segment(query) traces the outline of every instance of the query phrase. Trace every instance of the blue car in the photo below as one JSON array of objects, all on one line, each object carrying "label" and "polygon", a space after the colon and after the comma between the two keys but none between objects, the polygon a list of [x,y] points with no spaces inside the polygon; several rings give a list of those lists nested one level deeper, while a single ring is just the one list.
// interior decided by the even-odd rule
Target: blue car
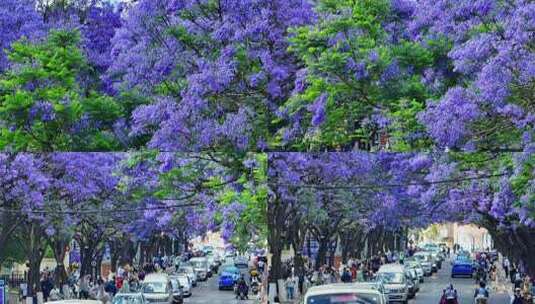
[{"label": "blue car", "polygon": [[451,272],[451,277],[453,278],[456,276],[468,276],[471,278],[473,275],[473,264],[471,260],[469,259],[457,258],[453,263],[452,269]]},{"label": "blue car", "polygon": [[233,289],[235,284],[240,277],[240,271],[237,267],[233,266],[229,266],[224,268],[219,277],[219,290],[228,289]]}]

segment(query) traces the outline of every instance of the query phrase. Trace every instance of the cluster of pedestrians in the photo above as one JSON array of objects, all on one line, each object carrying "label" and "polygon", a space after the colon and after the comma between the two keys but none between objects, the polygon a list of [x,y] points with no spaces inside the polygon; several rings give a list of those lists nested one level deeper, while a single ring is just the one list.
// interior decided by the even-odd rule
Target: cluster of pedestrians
[{"label": "cluster of pedestrians", "polygon": [[[100,276],[96,277],[89,274],[81,276],[77,267],[72,267],[69,271],[66,281],[61,289],[54,281],[54,270],[45,269],[41,272],[40,281],[40,291],[42,292],[44,302],[71,299],[90,299],[102,301],[102,303],[110,303],[115,295],[120,292],[124,293],[135,292],[139,291],[142,282],[146,274],[150,273],[163,271],[167,268],[174,267],[172,258],[166,257],[164,258],[155,258],[152,263],[147,263],[143,264],[142,268],[138,269],[129,265],[119,266],[115,273],[111,273],[107,276]],[[22,283],[20,290],[21,301],[25,300],[27,293],[27,288],[26,283]]]},{"label": "cluster of pedestrians", "polygon": [[346,283],[357,282],[364,282],[372,280],[379,268],[383,265],[400,261],[406,256],[410,254],[409,252],[392,252],[388,251],[383,253],[382,252],[367,259],[360,259],[352,258],[348,259],[346,263],[336,267],[325,264],[315,270],[311,262],[305,256],[304,267],[304,271],[296,273],[293,259],[287,260],[283,266],[283,272],[286,273],[285,280],[286,295],[288,300],[295,300],[297,293],[304,294],[309,287],[342,282]]}]

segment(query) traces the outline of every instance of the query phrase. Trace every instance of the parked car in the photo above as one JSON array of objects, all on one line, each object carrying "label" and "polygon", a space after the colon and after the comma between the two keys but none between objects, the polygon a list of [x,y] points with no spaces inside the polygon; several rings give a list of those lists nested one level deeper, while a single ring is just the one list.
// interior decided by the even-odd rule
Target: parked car
[{"label": "parked car", "polygon": [[173,296],[173,303],[176,304],[183,304],[184,302],[184,297],[183,290],[182,286],[176,277],[170,276],[171,286],[172,284]]},{"label": "parked car", "polygon": [[431,256],[426,252],[420,251],[422,252],[416,252],[413,256],[415,259],[419,261],[423,269],[426,276],[430,276],[431,275],[433,271],[432,270]]},{"label": "parked car", "polygon": [[141,289],[144,296],[147,301],[152,304],[156,303],[161,304],[173,304],[173,291],[172,287],[171,282],[167,274],[159,273],[152,273],[145,276]]},{"label": "parked car", "polygon": [[237,267],[233,266],[226,266],[222,268],[222,271],[219,278],[219,284],[218,282],[219,288],[220,290],[227,289],[233,289],[234,286],[237,281],[240,277],[241,273],[239,269]]},{"label": "parked car", "polygon": [[416,260],[410,260],[404,262],[405,268],[412,269],[413,269],[416,271],[419,281],[419,283],[423,283],[424,281],[424,276],[425,274],[423,269],[420,263]]},{"label": "parked car", "polygon": [[192,287],[196,287],[197,285],[197,275],[193,267],[189,265],[183,265],[181,266],[180,266],[177,272],[177,274],[182,274],[187,275],[190,280]]},{"label": "parked car", "polygon": [[408,302],[408,293],[409,293],[407,280],[405,274],[405,270],[403,265],[393,264],[387,264],[382,266],[381,266],[377,273],[377,278],[383,282],[387,294],[389,302],[401,302],[407,304]]},{"label": "parked car", "polygon": [[147,302],[144,297],[142,293],[119,293],[114,296],[112,300],[112,304],[146,304]]},{"label": "parked car", "polygon": [[419,291],[419,280],[416,273],[414,269],[406,269],[405,267],[405,274],[407,282],[408,290],[408,298],[411,299],[415,297],[417,292]]},{"label": "parked car", "polygon": [[465,258],[461,258],[457,257],[453,262],[451,273],[451,277],[453,278],[457,276],[467,276],[471,278],[472,278],[473,274],[473,262],[469,259]]},{"label": "parked car", "polygon": [[192,286],[192,284],[188,276],[184,274],[179,274],[181,275],[172,276],[170,277],[177,280],[182,288],[183,297],[190,297],[192,294],[192,290],[191,292]]},{"label": "parked car", "polygon": [[410,275],[412,280],[414,281],[416,293],[417,292],[420,290],[420,283],[419,276],[415,268],[409,268],[411,269],[406,269],[406,270],[409,274]]},{"label": "parked car", "polygon": [[206,281],[212,274],[207,260],[206,257],[196,257],[189,260],[189,264],[193,267],[197,275],[198,279],[202,281]]},{"label": "parked car", "polygon": [[304,304],[321,303],[331,303],[335,304],[352,303],[381,304],[385,304],[383,295],[378,290],[374,289],[357,288],[352,284],[339,283],[337,284],[330,284],[312,287],[308,289],[304,297]]}]

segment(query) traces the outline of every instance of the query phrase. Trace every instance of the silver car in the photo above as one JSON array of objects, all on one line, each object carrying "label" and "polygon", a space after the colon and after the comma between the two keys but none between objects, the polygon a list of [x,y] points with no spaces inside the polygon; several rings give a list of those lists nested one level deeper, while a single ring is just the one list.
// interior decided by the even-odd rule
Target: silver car
[{"label": "silver car", "polygon": [[432,259],[430,255],[428,253],[424,252],[418,252],[413,255],[413,256],[415,259],[419,261],[423,269],[426,276],[430,276],[432,273],[432,265],[431,261]]},{"label": "silver car", "polygon": [[193,267],[188,265],[181,265],[176,273],[179,274],[187,275],[190,280],[192,287],[196,287],[197,285],[197,275]]},{"label": "silver car", "polygon": [[113,297],[112,304],[146,304],[145,298],[143,297],[142,293],[118,293]]},{"label": "silver car", "polygon": [[416,260],[409,260],[411,261],[406,261],[404,262],[405,268],[410,269],[414,269],[418,277],[419,281],[419,283],[423,283],[424,281],[424,276],[425,274],[423,269],[420,263]]},{"label": "silver car", "polygon": [[385,288],[385,292],[388,296],[389,302],[400,302],[406,304],[408,303],[409,290],[404,268],[402,265],[390,264],[382,265],[377,273],[377,279],[382,281]]},{"label": "silver car", "polygon": [[171,276],[172,279],[176,279],[180,284],[180,285],[182,288],[183,296],[185,297],[189,297],[192,295],[191,288],[192,290],[192,285],[190,280],[188,276],[184,274],[183,275]]},{"label": "silver car", "polygon": [[147,275],[144,280],[142,286],[142,292],[144,297],[149,303],[154,304],[156,303],[161,304],[172,304],[174,301],[173,293],[173,289],[171,283],[167,274],[156,273],[152,273]]},{"label": "silver car", "polygon": [[211,272],[208,261],[206,258],[202,257],[197,257],[189,260],[189,264],[193,267],[197,275],[198,279],[202,281],[206,281],[211,275]]}]

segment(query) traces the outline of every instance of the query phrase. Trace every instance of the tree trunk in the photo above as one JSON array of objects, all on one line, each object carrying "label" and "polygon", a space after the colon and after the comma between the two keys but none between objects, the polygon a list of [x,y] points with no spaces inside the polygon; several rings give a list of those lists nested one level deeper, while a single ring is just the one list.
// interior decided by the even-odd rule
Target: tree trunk
[{"label": "tree trunk", "polygon": [[326,255],[328,251],[329,239],[327,238],[323,238],[318,240],[319,247],[318,250],[317,258],[315,262],[315,270],[319,270],[319,269],[322,265],[326,264]]},{"label": "tree trunk", "polygon": [[40,265],[44,255],[45,246],[42,242],[42,237],[44,233],[37,223],[30,223],[28,229],[28,237],[29,237],[27,245],[28,258],[29,268],[27,281],[28,285],[28,296],[35,297],[37,293],[41,290],[40,281]]},{"label": "tree trunk", "polygon": [[54,277],[54,281],[56,286],[61,286],[66,283],[67,277],[67,273],[64,264],[65,257],[66,253],[65,249],[69,243],[69,240],[59,237],[54,239],[50,243],[51,247],[52,247],[57,266],[55,270]]},{"label": "tree trunk", "polygon": [[117,240],[113,240],[108,243],[110,248],[110,260],[111,272],[116,273],[117,269],[117,265],[119,260],[119,254],[120,256],[119,249],[118,247],[117,249]]},{"label": "tree trunk", "polygon": [[268,242],[271,255],[271,269],[269,274],[270,282],[275,283],[284,276],[282,266],[282,252],[284,244],[283,232],[285,231],[284,217],[285,215],[285,206],[279,201],[276,199],[268,204]]}]

